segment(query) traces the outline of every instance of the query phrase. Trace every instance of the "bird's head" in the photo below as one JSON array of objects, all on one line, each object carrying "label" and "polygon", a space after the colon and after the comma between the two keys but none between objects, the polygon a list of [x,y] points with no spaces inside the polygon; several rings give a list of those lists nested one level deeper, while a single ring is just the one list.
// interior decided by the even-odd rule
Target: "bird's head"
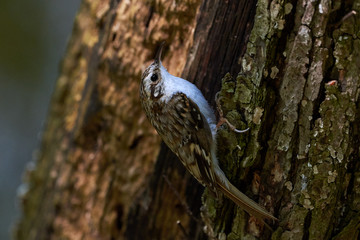
[{"label": "bird's head", "polygon": [[164,83],[164,71],[166,71],[161,62],[161,55],[164,44],[162,43],[159,48],[157,52],[154,60],[144,72],[142,75],[141,84],[141,94],[143,98],[157,99],[161,97],[163,93],[162,92],[163,87]]}]

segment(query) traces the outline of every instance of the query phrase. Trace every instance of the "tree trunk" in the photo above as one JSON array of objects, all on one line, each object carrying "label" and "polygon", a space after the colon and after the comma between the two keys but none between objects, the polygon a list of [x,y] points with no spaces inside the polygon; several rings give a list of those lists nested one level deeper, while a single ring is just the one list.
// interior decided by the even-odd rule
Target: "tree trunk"
[{"label": "tree trunk", "polygon": [[[359,162],[360,80],[360,16],[351,12],[360,12],[360,0],[349,1],[309,0],[284,2],[272,1],[215,0],[201,1],[96,1],[84,0],[78,14],[54,94],[41,146],[34,165],[29,165],[22,188],[23,215],[15,232],[17,239],[280,239],[357,239],[360,223],[360,166]],[[233,133],[225,125],[218,131],[218,154],[221,167],[232,183],[279,218],[278,222],[268,222],[273,231],[226,199],[215,199],[188,174],[181,164],[160,140],[146,119],[140,107],[138,91],[141,74],[152,58],[157,44],[163,40],[167,42],[163,63],[173,75],[180,75],[198,86],[214,107],[214,94],[220,90],[222,108],[228,120],[241,130],[250,126],[250,131],[244,134]]]}]

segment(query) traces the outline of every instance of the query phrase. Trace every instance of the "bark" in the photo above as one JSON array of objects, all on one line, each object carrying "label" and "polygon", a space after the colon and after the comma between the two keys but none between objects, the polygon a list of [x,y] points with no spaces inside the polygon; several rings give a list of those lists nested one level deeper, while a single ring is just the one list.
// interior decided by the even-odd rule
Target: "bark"
[{"label": "bark", "polygon": [[[224,79],[222,92],[227,98],[224,105],[228,109],[229,119],[236,115],[233,110],[235,106],[242,109],[251,128],[251,133],[245,143],[239,141],[240,151],[236,147],[237,140],[232,141],[232,146],[227,145],[222,154],[229,156],[226,162],[228,169],[235,169],[236,163],[243,168],[235,176],[243,177],[250,193],[258,195],[260,202],[280,219],[273,233],[264,233],[261,238],[284,239],[348,239],[356,239],[358,234],[358,210],[353,201],[357,202],[356,178],[358,169],[359,148],[358,144],[359,102],[359,69],[356,65],[359,58],[358,26],[359,22],[358,16],[345,17],[352,9],[358,11],[359,2],[323,1],[303,1],[283,3],[259,1],[253,30],[248,43],[247,52],[242,59],[242,70],[235,80],[228,77]],[[216,212],[209,217],[214,221],[217,232],[225,232],[229,239],[246,238],[250,235],[261,236],[252,219],[244,221],[243,214],[238,212],[230,217],[232,222],[231,229],[226,230],[227,226],[218,224],[221,214]],[[226,139],[230,139],[228,133],[220,134]],[[238,162],[231,160],[241,154]]]},{"label": "bark", "polygon": [[188,1],[184,3],[132,1],[88,1],[84,0],[76,17],[73,31],[54,94],[40,150],[36,157],[36,164],[30,164],[23,187],[23,216],[19,223],[15,234],[17,239],[121,239],[127,225],[126,221],[130,206],[146,186],[160,147],[160,139],[143,114],[139,100],[139,84],[142,72],[152,59],[157,45],[161,40],[166,39],[169,43],[164,62],[170,71],[179,76],[184,66],[187,53],[191,45],[193,28],[200,1]]},{"label": "bark", "polygon": [[[200,220],[201,195],[203,188],[187,173],[181,164],[168,149],[163,149],[159,156],[150,186],[141,198],[132,208],[129,218],[129,227],[126,234],[128,239],[181,239],[185,237],[191,239],[199,239],[204,225]],[[222,76],[228,72],[237,73],[241,65],[236,63],[245,50],[245,40],[249,31],[254,12],[254,2],[244,1],[230,1],[225,4],[221,1],[206,1],[201,6],[195,30],[193,46],[181,77],[197,84],[210,102],[214,103],[214,96],[219,89]],[[181,226],[186,226],[184,231]],[[175,225],[179,221],[180,226]],[[143,231],[138,231],[139,227]]]},{"label": "bark", "polygon": [[[53,98],[36,165],[29,165],[23,189],[23,215],[17,226],[16,239],[215,239],[357,239],[360,223],[360,175],[359,164],[360,20],[359,14],[351,14],[352,10],[360,12],[360,1],[321,0],[277,1],[202,1],[170,2],[164,1],[144,2],[83,1],[77,17]],[[218,154],[221,167],[232,182],[240,189],[275,215],[280,222],[269,223],[274,230],[265,229],[261,222],[245,213],[226,198],[216,199],[205,190],[187,173],[173,154],[162,144],[153,129],[146,120],[140,108],[138,90],[141,74],[151,59],[157,44],[166,39],[167,45],[163,63],[173,75],[179,75],[197,84],[210,103],[214,104],[214,95],[220,89],[222,107],[227,119],[241,129],[249,126],[251,130],[244,134],[233,133],[225,125],[218,130]]]}]

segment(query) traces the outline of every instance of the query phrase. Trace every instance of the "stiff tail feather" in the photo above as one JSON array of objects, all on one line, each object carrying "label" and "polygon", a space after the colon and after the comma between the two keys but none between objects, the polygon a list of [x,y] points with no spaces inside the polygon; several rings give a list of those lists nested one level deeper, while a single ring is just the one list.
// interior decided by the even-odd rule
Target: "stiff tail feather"
[{"label": "stiff tail feather", "polygon": [[259,205],[254,201],[241,192],[234,186],[228,181],[227,186],[223,183],[220,181],[218,181],[218,185],[222,192],[229,198],[238,205],[244,210],[250,214],[254,216],[260,220],[264,221],[264,219],[268,219],[277,221],[278,219],[274,217],[274,216]]}]

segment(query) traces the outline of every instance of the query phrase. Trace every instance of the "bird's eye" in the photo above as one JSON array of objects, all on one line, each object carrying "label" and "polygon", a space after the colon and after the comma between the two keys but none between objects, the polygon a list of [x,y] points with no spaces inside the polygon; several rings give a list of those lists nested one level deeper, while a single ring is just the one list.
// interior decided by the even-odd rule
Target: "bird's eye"
[{"label": "bird's eye", "polygon": [[151,80],[152,81],[154,82],[158,80],[158,76],[155,72],[153,75],[152,73]]}]

